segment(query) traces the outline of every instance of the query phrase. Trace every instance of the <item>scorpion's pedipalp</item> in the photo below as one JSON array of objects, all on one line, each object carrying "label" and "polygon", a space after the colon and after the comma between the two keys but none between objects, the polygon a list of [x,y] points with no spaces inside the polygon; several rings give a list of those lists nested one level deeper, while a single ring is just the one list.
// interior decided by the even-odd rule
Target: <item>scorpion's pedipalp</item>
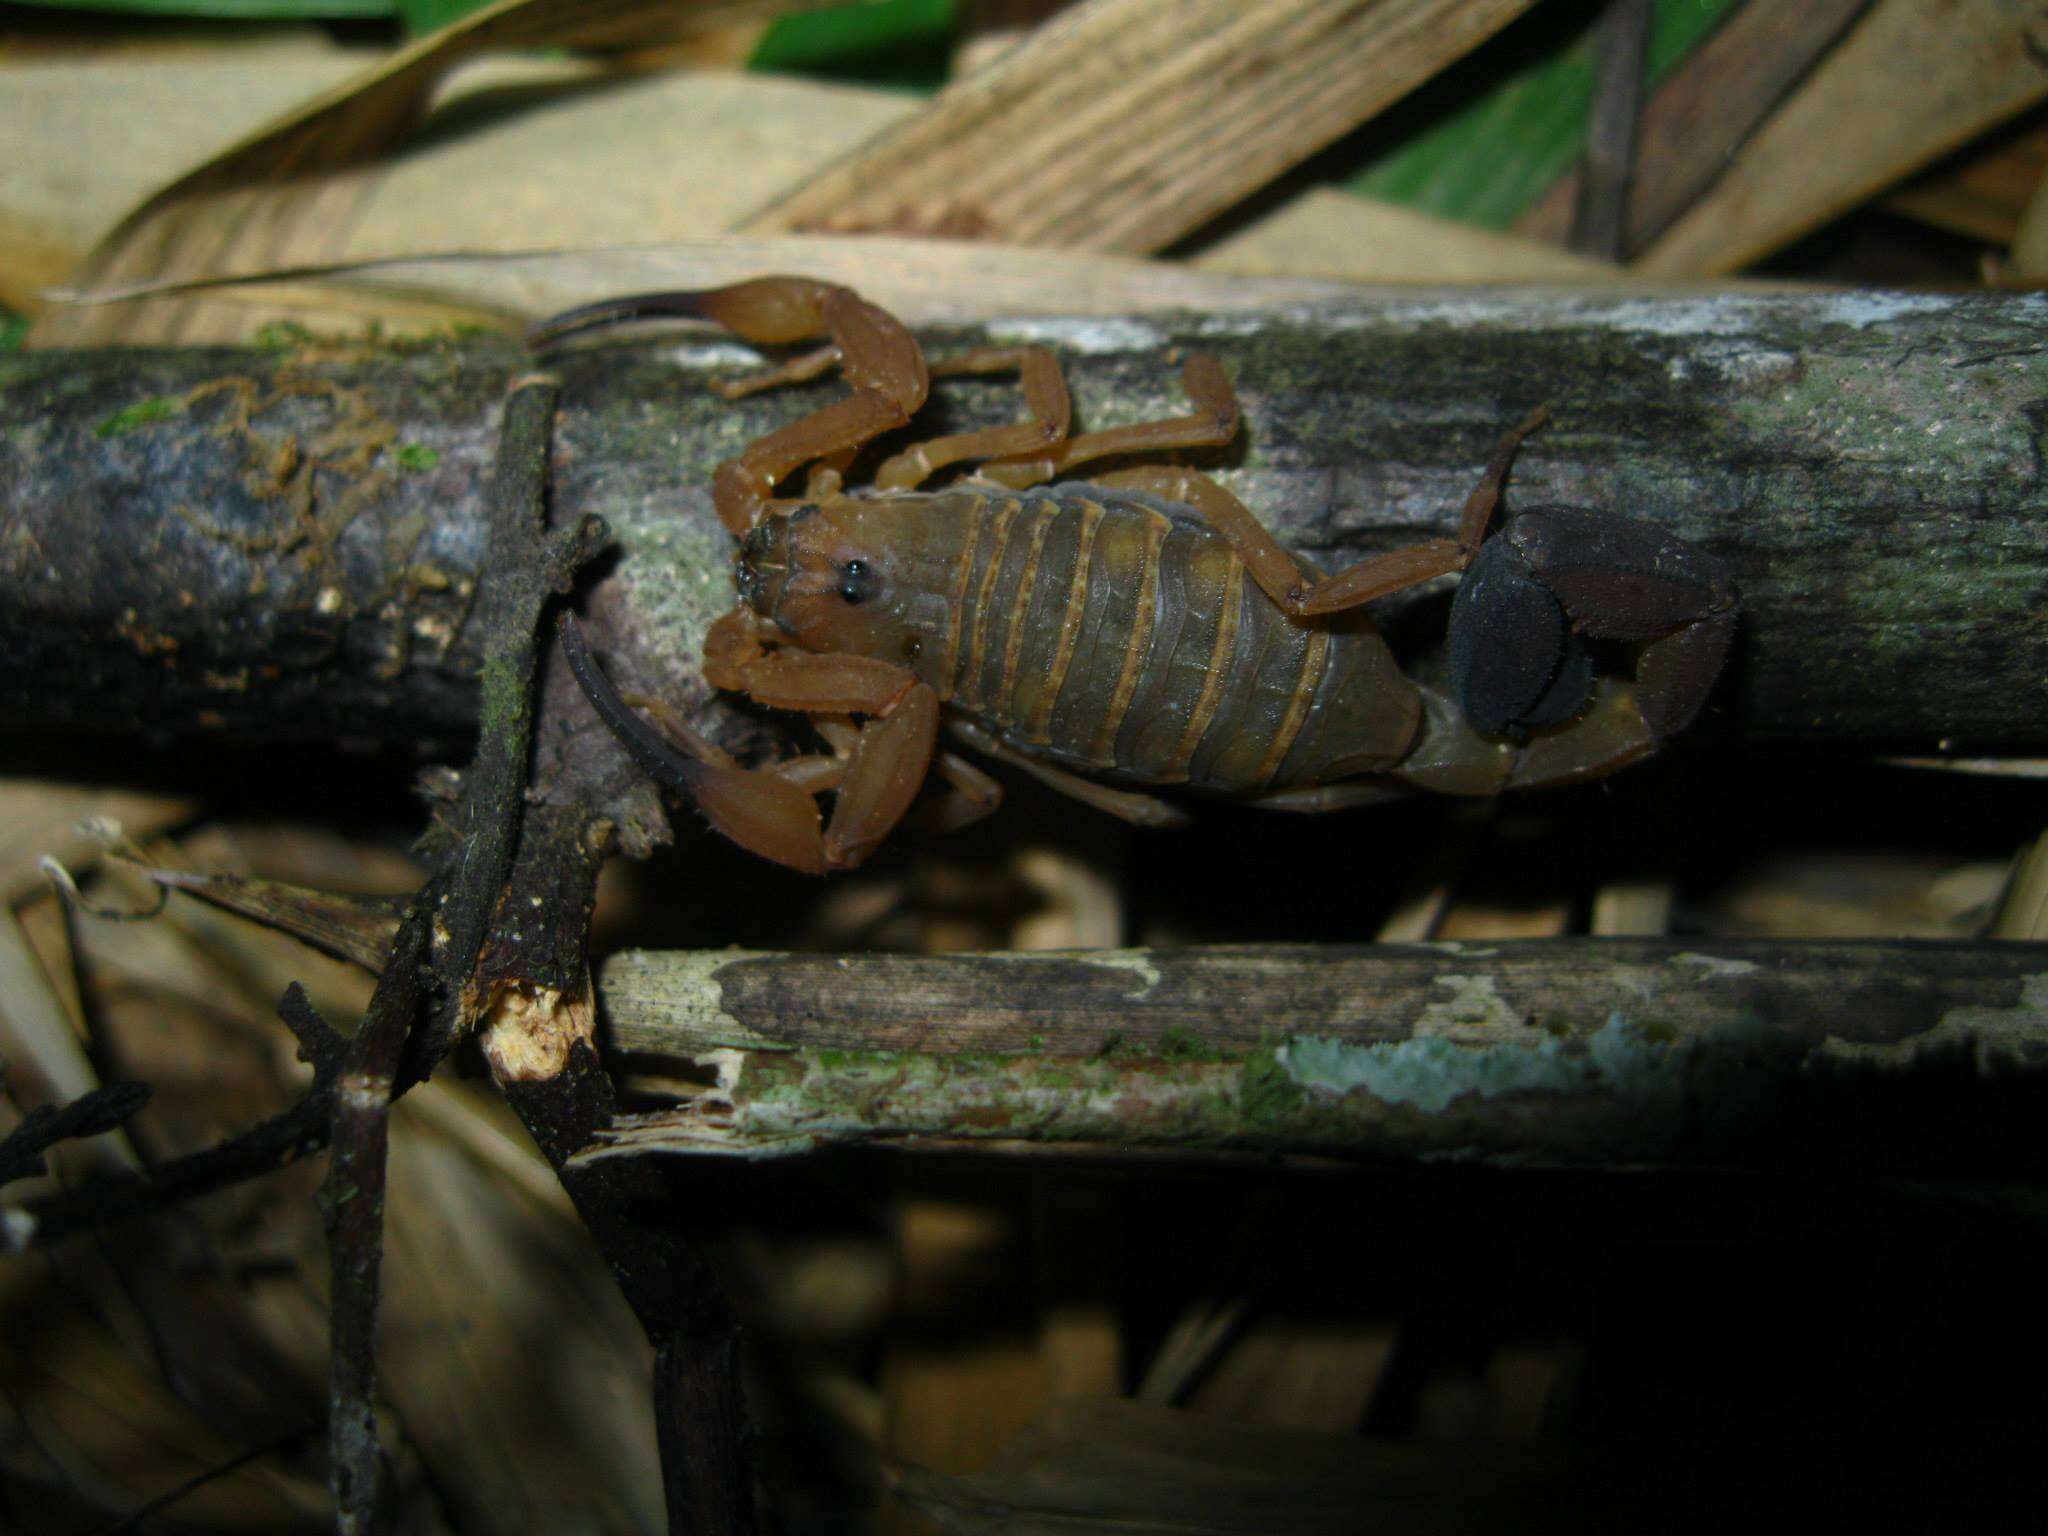
[{"label": "scorpion's pedipalp", "polygon": [[1507,790],[1540,788],[1613,773],[1654,752],[1659,742],[1638,708],[1635,686],[1624,680],[1604,676],[1593,680],[1590,703],[1569,723],[1536,733],[1521,745],[1478,733],[1451,699],[1433,689],[1423,689],[1423,724],[1414,748],[1390,774],[1400,781],[1434,793],[1476,797],[1492,796]]},{"label": "scorpion's pedipalp", "polygon": [[[800,757],[758,771],[698,760],[677,751],[631,709],[595,663],[572,616],[564,613],[558,626],[566,660],[597,713],[643,769],[662,783],[686,794],[717,831],[754,853],[804,873],[821,874],[861,863],[898,823],[922,785],[932,759],[938,723],[939,704],[931,689],[898,671],[891,701],[884,705],[848,695],[831,696],[830,681],[844,672],[833,663],[863,659],[801,655],[764,661],[787,660],[784,676],[818,662],[816,679],[793,686],[831,715],[878,712],[852,735],[846,757]],[[829,827],[818,812],[816,794],[838,791]],[[848,744],[848,734],[835,719],[827,736],[836,746]]]},{"label": "scorpion's pedipalp", "polygon": [[648,319],[669,318],[705,318],[699,305],[699,292],[677,291],[617,297],[570,309],[530,326],[525,334],[526,346],[538,352],[576,335]]},{"label": "scorpion's pedipalp", "polygon": [[823,843],[825,861],[831,868],[847,868],[862,862],[901,820],[922,787],[931,766],[939,720],[939,703],[931,688],[919,682],[888,713],[863,724],[854,746]]},{"label": "scorpion's pedipalp", "polygon": [[574,618],[565,612],[558,622],[558,634],[573,675],[602,720],[642,769],[661,783],[686,795],[719,831],[751,852],[808,873],[821,874],[826,871],[820,834],[821,824],[812,791],[788,778],[695,760],[676,751],[629,707],[590,656]]},{"label": "scorpion's pedipalp", "polygon": [[1710,613],[1645,646],[1637,661],[1637,685],[1642,713],[1661,741],[1687,728],[1704,705],[1724,665],[1739,620],[1740,602],[1731,599],[1726,607]]},{"label": "scorpion's pedipalp", "polygon": [[[1498,538],[1485,544],[1467,570],[1451,606],[1446,652],[1449,677],[1464,718],[1479,732],[1494,737],[1518,735],[1560,675],[1570,633],[1565,611],[1556,595],[1531,573],[1511,544]],[[1583,694],[1564,714],[1585,702]]]},{"label": "scorpion's pedipalp", "polygon": [[836,362],[855,393],[755,442],[738,458],[721,465],[713,480],[714,504],[728,531],[743,535],[769,508],[777,483],[808,462],[856,449],[881,433],[906,424],[927,398],[930,377],[918,342],[897,319],[842,286],[792,276],[773,276],[707,290],[682,290],[625,297],[570,310],[530,329],[527,342],[538,349],[583,332],[651,317],[684,317],[710,320],[752,344],[779,345],[824,338],[830,345],[741,383],[741,392],[812,378]]},{"label": "scorpion's pedipalp", "polygon": [[1556,599],[1575,631],[1598,638],[1644,642],[1636,665],[1642,715],[1660,740],[1684,729],[1698,713],[1723,665],[1739,617],[1740,601],[1724,563],[1636,518],[1585,509],[1535,508],[1523,512],[1494,544],[1510,549],[1531,580],[1542,584]]}]

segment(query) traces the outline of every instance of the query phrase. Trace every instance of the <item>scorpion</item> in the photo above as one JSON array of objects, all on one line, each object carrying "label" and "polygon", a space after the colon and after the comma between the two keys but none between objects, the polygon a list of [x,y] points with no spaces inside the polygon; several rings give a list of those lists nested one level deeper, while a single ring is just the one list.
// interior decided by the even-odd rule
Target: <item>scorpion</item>
[{"label": "scorpion", "polygon": [[[903,323],[842,285],[779,275],[712,289],[635,295],[574,309],[534,327],[537,349],[592,329],[660,315],[705,319],[758,346],[823,342],[774,368],[720,385],[728,399],[838,371],[851,392],[756,440],[714,472],[712,504],[738,542],[737,606],[709,629],[703,667],[711,685],[808,718],[829,749],[750,769],[679,723],[664,736],[633,710],[594,663],[571,617],[560,624],[566,658],[593,707],[645,770],[690,797],[716,830],[755,853],[810,875],[858,866],[900,822],[934,770],[944,784],[934,820],[960,827],[996,809],[1000,785],[940,736],[1141,826],[1178,825],[1187,813],[1151,789],[1180,786],[1280,810],[1327,811],[1415,789],[1476,797],[1607,774],[1643,758],[1694,719],[1721,671],[1741,604],[1724,563],[1631,517],[1584,509],[1529,507],[1488,536],[1517,446],[1546,419],[1540,408],[1504,436],[1462,509],[1458,531],[1322,574],[1286,548],[1221,484],[1188,468],[1142,464],[1083,480],[1056,479],[1091,460],[1228,444],[1240,430],[1237,399],[1219,363],[1198,352],[1182,365],[1191,414],[1075,435],[1061,365],[1044,346],[982,346],[931,362]],[[847,490],[846,474],[872,439],[913,422],[936,376],[1015,374],[1029,419],[915,442],[879,464],[865,489]],[[1452,572],[1463,572],[1448,621],[1446,691],[1407,678],[1361,605]],[[1634,680],[1595,672],[1587,638],[1635,644]],[[973,475],[925,489],[934,474],[976,460]],[[809,466],[802,496],[778,494],[785,480]]]}]

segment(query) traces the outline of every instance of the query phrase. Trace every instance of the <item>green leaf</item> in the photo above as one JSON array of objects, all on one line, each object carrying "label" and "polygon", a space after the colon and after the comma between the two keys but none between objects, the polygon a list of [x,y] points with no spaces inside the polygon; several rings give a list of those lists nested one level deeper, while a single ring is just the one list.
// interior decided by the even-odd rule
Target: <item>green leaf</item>
[{"label": "green leaf", "polygon": [[415,38],[437,30],[489,5],[493,0],[396,0],[396,9],[403,21],[407,34]]},{"label": "green leaf", "polygon": [[0,310],[0,352],[18,349],[23,343],[28,327],[26,317]]},{"label": "green leaf", "polygon": [[955,0],[878,0],[874,3],[838,6],[778,18],[763,37],[748,65],[749,69],[797,74],[926,92],[937,90],[948,78],[956,17]]},{"label": "green leaf", "polygon": [[[1436,79],[1369,128],[1365,164],[1343,182],[1349,191],[1489,228],[1510,227],[1582,153],[1589,128],[1597,67],[1596,6],[1543,6]],[[1646,71],[1653,86],[1662,81],[1742,0],[1658,0],[1653,9]]]},{"label": "green leaf", "polygon": [[23,0],[24,4],[41,8],[219,19],[280,20],[387,18],[398,13],[398,0]]}]

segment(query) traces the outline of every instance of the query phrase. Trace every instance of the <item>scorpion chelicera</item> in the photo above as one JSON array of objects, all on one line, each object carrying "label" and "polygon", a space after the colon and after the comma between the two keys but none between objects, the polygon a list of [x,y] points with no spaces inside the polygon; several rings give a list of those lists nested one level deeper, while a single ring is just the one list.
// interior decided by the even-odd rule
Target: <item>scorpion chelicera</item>
[{"label": "scorpion chelicera", "polygon": [[[1182,368],[1191,415],[1070,436],[1069,394],[1055,355],[1038,345],[980,347],[931,363],[900,321],[842,286],[785,275],[709,290],[632,296],[572,310],[534,329],[535,346],[601,326],[663,314],[706,318],[754,344],[826,344],[724,388],[729,398],[839,370],[853,392],[756,441],[714,473],[713,505],[739,543],[737,608],[710,629],[704,673],[713,686],[810,717],[830,751],[747,769],[692,731],[672,726],[680,751],[635,713],[591,661],[571,619],[561,626],[568,659],[598,712],[649,772],[689,795],[717,830],[754,852],[809,874],[857,866],[899,822],[934,768],[948,786],[938,819],[961,826],[996,808],[998,784],[939,741],[939,732],[1094,806],[1143,825],[1178,824],[1184,812],[1136,786],[1184,786],[1267,807],[1317,812],[1385,797],[1391,786],[1477,796],[1607,774],[1645,756],[1696,716],[1721,668],[1738,620],[1740,599],[1723,563],[1637,520],[1587,509],[1528,508],[1487,537],[1516,446],[1545,419],[1540,409],[1504,437],[1463,509],[1458,532],[1321,575],[1288,550],[1222,485],[1185,467],[1127,467],[1086,482],[1055,479],[1092,459],[1230,443],[1240,424],[1235,396],[1218,362],[1197,353]],[[1029,420],[917,442],[881,462],[866,490],[842,488],[864,445],[916,417],[934,375],[1017,374]],[[1360,605],[1459,570],[1447,645],[1449,695],[1406,678]],[[1585,637],[1638,644],[1633,681],[1595,673]],[[940,489],[920,489],[938,470],[973,459],[979,470]],[[778,496],[778,486],[808,465],[803,496]],[[816,798],[836,794],[828,823]]]}]

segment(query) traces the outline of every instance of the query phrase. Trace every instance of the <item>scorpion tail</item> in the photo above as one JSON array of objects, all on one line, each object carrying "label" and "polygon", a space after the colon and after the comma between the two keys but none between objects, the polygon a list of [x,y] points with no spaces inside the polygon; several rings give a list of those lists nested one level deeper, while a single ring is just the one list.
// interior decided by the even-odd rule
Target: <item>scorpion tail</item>
[{"label": "scorpion tail", "polygon": [[827,307],[834,295],[843,294],[850,305],[859,302],[837,285],[796,277],[767,277],[711,289],[666,291],[618,297],[568,310],[528,329],[527,346],[539,351],[576,335],[648,319],[673,318],[699,319],[715,323],[751,342],[774,345],[820,337],[835,328]]}]

